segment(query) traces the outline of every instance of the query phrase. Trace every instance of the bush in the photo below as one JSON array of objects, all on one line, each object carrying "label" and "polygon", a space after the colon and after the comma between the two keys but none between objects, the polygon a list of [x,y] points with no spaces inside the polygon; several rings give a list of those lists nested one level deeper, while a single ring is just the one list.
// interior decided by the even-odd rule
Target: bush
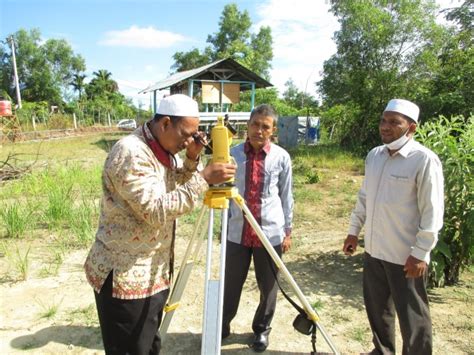
[{"label": "bush", "polygon": [[474,115],[466,120],[461,116],[449,118],[441,116],[436,120],[424,124],[418,132],[418,140],[438,155],[442,163],[445,182],[445,205],[444,224],[439,236],[439,240],[433,252],[430,273],[430,283],[435,286],[450,285],[458,283],[460,271],[472,263],[474,248],[472,239],[474,234],[474,180],[473,176],[474,162]]},{"label": "bush", "polygon": [[49,129],[63,129],[72,128],[73,126],[73,122],[72,117],[59,113],[51,114],[51,115],[49,119],[48,124]]}]

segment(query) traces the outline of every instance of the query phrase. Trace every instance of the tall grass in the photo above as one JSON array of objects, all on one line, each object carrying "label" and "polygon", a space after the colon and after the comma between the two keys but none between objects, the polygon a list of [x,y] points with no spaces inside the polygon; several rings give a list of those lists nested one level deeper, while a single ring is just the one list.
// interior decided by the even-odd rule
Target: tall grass
[{"label": "tall grass", "polygon": [[13,259],[13,262],[16,270],[19,274],[19,278],[21,281],[25,281],[28,279],[30,268],[30,262],[29,255],[31,248],[32,247],[28,247],[28,248],[23,255],[17,245],[16,247],[16,253]]},{"label": "tall grass", "polygon": [[98,217],[98,207],[94,200],[87,199],[83,198],[80,204],[73,209],[70,222],[70,228],[74,236],[73,243],[74,247],[85,247],[89,245],[94,238],[96,222]]},{"label": "tall grass", "polygon": [[6,237],[15,238],[21,238],[28,227],[28,213],[24,213],[23,209],[20,205],[16,204],[12,204],[1,208],[0,213],[1,219],[3,224],[6,231]]}]

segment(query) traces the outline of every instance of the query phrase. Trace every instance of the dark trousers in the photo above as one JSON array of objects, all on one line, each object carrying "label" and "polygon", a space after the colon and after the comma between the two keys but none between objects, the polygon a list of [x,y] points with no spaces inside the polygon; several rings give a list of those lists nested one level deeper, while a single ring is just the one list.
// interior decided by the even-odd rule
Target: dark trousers
[{"label": "dark trousers", "polygon": [[[278,269],[264,247],[256,248],[245,247],[239,244],[227,241],[224,294],[223,323],[223,329],[228,328],[232,320],[236,315],[242,291],[248,272],[252,255],[257,283],[260,293],[260,301],[253,319],[252,328],[255,334],[259,334],[269,330],[272,319],[275,312],[278,287],[274,274],[278,275]],[[280,257],[282,256],[281,245],[273,247]]]},{"label": "dark trousers", "polygon": [[426,288],[426,277],[415,278],[406,278],[403,269],[403,265],[394,264],[371,257],[368,253],[365,253],[364,260],[363,285],[364,301],[370,325],[372,330],[375,349],[374,353],[383,354],[395,354],[395,313],[398,317],[403,343],[402,354],[407,355],[427,355],[432,354],[432,328]]},{"label": "dark trousers", "polygon": [[102,288],[100,293],[94,292],[103,341],[105,351],[107,355],[131,354],[135,355],[144,355],[159,354],[161,345],[161,340],[157,332],[159,326],[162,318],[163,309],[169,294],[169,290],[165,290],[145,299],[124,300],[112,297],[112,271],[107,278]]}]

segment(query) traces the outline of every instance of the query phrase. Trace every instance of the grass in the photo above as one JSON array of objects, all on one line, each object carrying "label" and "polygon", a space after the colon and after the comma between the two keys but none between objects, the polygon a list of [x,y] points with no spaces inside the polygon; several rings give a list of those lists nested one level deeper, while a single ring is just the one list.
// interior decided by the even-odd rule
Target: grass
[{"label": "grass", "polygon": [[312,306],[316,311],[320,311],[322,310],[324,306],[324,302],[320,300],[316,300],[312,305]]},{"label": "grass", "polygon": [[364,327],[354,327],[350,333],[350,337],[354,340],[362,344],[368,344],[369,342],[370,335],[368,334],[371,334],[370,330]]},{"label": "grass", "polygon": [[74,324],[83,324],[90,327],[91,326],[98,325],[99,323],[96,309],[95,304],[91,304],[85,307],[76,309],[69,312],[66,317],[67,321]]},{"label": "grass", "polygon": [[29,227],[30,223],[30,216],[32,215],[32,211],[28,211],[24,206],[18,203],[11,203],[1,207],[0,214],[1,219],[6,231],[6,237],[11,238],[22,238]]},{"label": "grass", "polygon": [[15,268],[19,275],[19,280],[24,281],[26,281],[28,278],[30,270],[30,263],[29,254],[31,250],[31,247],[27,247],[29,248],[23,253],[21,253],[19,248],[17,245],[15,254],[13,258],[13,263]]},{"label": "grass", "polygon": [[40,305],[41,311],[38,316],[41,319],[48,319],[48,320],[53,318],[57,315],[62,299],[59,303],[47,304],[43,303],[41,300],[37,299],[36,298],[36,302]]},{"label": "grass", "polygon": [[350,171],[360,173],[362,173],[364,168],[364,160],[358,156],[342,149],[332,144],[319,144],[321,145],[307,146],[299,146],[289,151],[293,162],[293,169],[295,174],[305,174],[313,169],[340,171]]},{"label": "grass", "polygon": [[21,154],[25,161],[34,162],[38,155],[38,166],[42,163],[49,163],[49,165],[60,166],[69,161],[81,161],[85,162],[99,160],[103,161],[111,145],[105,142],[111,143],[116,141],[127,134],[129,132],[117,132],[107,133],[101,132],[96,134],[88,134],[87,136],[43,141],[39,142],[33,141],[3,144],[0,154],[0,161],[7,157],[9,153]]}]

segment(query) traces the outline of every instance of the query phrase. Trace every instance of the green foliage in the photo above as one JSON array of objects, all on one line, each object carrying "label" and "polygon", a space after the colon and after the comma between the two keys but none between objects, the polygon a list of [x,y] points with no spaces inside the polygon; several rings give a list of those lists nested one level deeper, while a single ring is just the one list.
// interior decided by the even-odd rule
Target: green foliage
[{"label": "green foliage", "polygon": [[17,245],[16,248],[16,253],[14,257],[13,262],[15,268],[19,274],[20,276],[20,280],[25,282],[28,278],[30,270],[30,262],[29,255],[31,248],[29,246],[23,255]]},{"label": "green foliage", "polygon": [[93,200],[83,199],[81,203],[73,209],[72,213],[72,217],[70,220],[70,228],[74,235],[73,246],[78,247],[85,247],[89,246],[94,238],[95,234],[95,223],[97,219],[98,214],[98,207]]},{"label": "green foliage", "polygon": [[[308,112],[306,107],[304,108],[299,108],[294,106],[290,103],[285,100],[278,97],[278,92],[276,88],[271,88],[267,89],[255,89],[255,106],[262,104],[269,104],[275,109],[279,116],[306,116]],[[249,112],[251,109],[251,91],[244,91],[240,93],[240,102],[232,106],[231,111],[242,112]]]},{"label": "green foliage", "polygon": [[474,232],[474,116],[469,117],[467,121],[461,116],[448,118],[442,116],[423,125],[418,131],[418,139],[437,154],[442,162],[445,181],[445,205],[444,224],[439,236],[439,241],[433,253],[430,280],[433,284],[438,285],[446,284],[451,285],[458,282],[460,271],[472,263],[474,252],[473,236]]},{"label": "green foliage", "polygon": [[189,70],[203,66],[210,63],[208,62],[212,61],[206,53],[201,54],[197,48],[195,48],[187,52],[176,52],[173,56],[174,63],[171,67],[171,71],[172,70],[176,72],[180,72]]},{"label": "green foliage", "polygon": [[[45,101],[52,105],[63,105],[62,94],[68,87],[74,73],[85,70],[85,62],[81,56],[74,53],[71,47],[65,40],[49,39],[44,42],[38,29],[28,31],[21,29],[12,35],[15,41],[17,66],[19,81],[22,91],[22,98],[27,101],[35,102]],[[11,49],[8,42],[4,41],[1,46],[0,57],[1,64],[0,79],[0,87],[5,88],[11,97],[16,97],[11,78],[13,71]]]},{"label": "green foliage", "polygon": [[69,116],[64,115],[64,114],[57,113],[51,115],[48,121],[48,128],[51,129],[61,129],[72,128],[73,126],[73,122],[71,117]]},{"label": "green foliage", "polygon": [[333,144],[320,144],[316,146],[299,146],[293,149],[289,150],[293,164],[293,173],[296,175],[307,174],[308,170],[316,169],[320,170],[325,169],[340,169],[363,173],[365,161],[352,152],[341,148],[337,145]]},{"label": "green foliage", "polygon": [[[354,151],[362,153],[366,152],[366,148],[358,138],[353,136],[348,137],[348,133],[356,123],[355,122],[360,113],[360,109],[351,103],[339,104],[322,111],[321,116],[321,128],[322,132],[321,134],[322,138],[330,142],[340,142],[344,146],[351,146]],[[371,127],[371,129],[377,131],[374,126],[379,122],[374,119],[375,123],[371,124],[367,121],[366,125]],[[352,140],[349,143],[348,139]]]},{"label": "green foliage", "polygon": [[[37,129],[51,129],[72,127],[72,117],[61,119],[54,117],[52,121],[48,122],[50,114],[50,106],[54,105],[59,107],[59,113],[76,114],[80,126],[98,124],[108,125],[108,115],[114,120],[134,117],[137,113],[130,99],[126,99],[118,90],[118,84],[111,78],[112,74],[104,68],[95,72],[89,84],[84,83],[86,76],[82,72],[86,69],[84,59],[73,52],[71,47],[65,40],[49,39],[44,43],[41,39],[41,33],[37,28],[29,31],[22,29],[13,34],[16,47],[16,57],[22,97],[22,108],[16,112],[23,130],[32,131],[32,118],[39,125]],[[0,86],[4,97],[16,97],[15,90],[11,80],[13,71],[11,49],[8,41],[3,41],[0,47]],[[71,88],[77,95],[78,99],[71,101]],[[144,110],[139,110],[139,115]],[[150,113],[145,115],[150,118]],[[67,97],[69,102],[65,103]]]},{"label": "green foliage", "polygon": [[6,237],[13,238],[21,238],[28,229],[31,223],[30,218],[32,213],[26,207],[21,204],[17,203],[12,203],[8,205],[4,204],[0,211],[0,216],[4,226],[6,230]]},{"label": "green foliage", "polygon": [[219,31],[212,35],[208,35],[207,42],[211,45],[204,49],[202,53],[196,47],[187,52],[176,52],[173,56],[174,62],[170,69],[179,72],[196,68],[220,59],[228,58],[232,58],[255,73],[267,79],[269,78],[270,63],[273,57],[271,28],[267,26],[262,26],[257,34],[251,34],[250,31],[252,24],[248,11],[240,12],[236,4],[233,3],[225,5],[219,21]]},{"label": "green foliage", "polygon": [[378,119],[387,102],[394,97],[403,97],[416,101],[420,94],[428,91],[431,84],[433,72],[437,70],[437,56],[443,40],[443,30],[435,21],[433,1],[411,1],[361,0],[359,1],[332,1],[332,11],[338,18],[342,28],[334,34],[338,52],[324,63],[323,78],[318,84],[327,111],[338,104],[343,110],[344,116],[338,119],[346,121],[339,125],[339,143],[362,152],[380,143],[376,128]]},{"label": "green foliage", "polygon": [[453,22],[456,26],[450,29],[450,31],[445,37],[443,47],[439,56],[439,70],[433,77],[430,89],[423,97],[422,102],[422,109],[427,117],[435,117],[442,115],[448,117],[452,115],[462,115],[466,117],[473,113],[474,91],[474,14],[472,1],[467,0],[460,7],[452,8],[447,14],[447,19]]},{"label": "green foliage", "polygon": [[294,83],[292,79],[289,79],[285,84],[286,89],[283,93],[283,98],[285,102],[289,105],[302,111],[306,111],[306,115],[316,115],[318,112],[318,101],[314,97],[310,95],[305,92],[299,90]]}]

